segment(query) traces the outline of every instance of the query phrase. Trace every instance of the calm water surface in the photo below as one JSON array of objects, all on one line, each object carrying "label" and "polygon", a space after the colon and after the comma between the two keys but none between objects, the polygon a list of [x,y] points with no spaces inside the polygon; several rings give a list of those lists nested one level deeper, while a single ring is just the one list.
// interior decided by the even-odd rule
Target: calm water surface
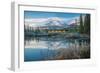
[{"label": "calm water surface", "polygon": [[75,48],[73,49],[76,49],[80,47],[81,46],[86,46],[90,44],[89,41],[90,43],[89,39],[85,38],[79,38],[77,39],[73,38],[75,39],[70,38],[66,38],[56,37],[32,37],[30,38],[25,38],[24,47],[25,45],[24,52],[24,61],[35,61],[48,60],[52,57],[53,57],[58,54],[57,50],[62,49],[69,49],[73,47]]}]

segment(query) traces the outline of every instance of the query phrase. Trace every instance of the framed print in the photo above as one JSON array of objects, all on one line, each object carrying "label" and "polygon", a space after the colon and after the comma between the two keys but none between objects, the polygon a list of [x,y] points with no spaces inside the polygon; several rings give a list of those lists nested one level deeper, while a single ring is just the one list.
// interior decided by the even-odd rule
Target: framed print
[{"label": "framed print", "polygon": [[68,6],[63,7],[61,6],[48,6],[38,5],[34,5],[31,3],[12,3],[12,55],[11,68],[14,70],[28,69],[43,68],[59,66],[63,66],[67,67],[73,65],[83,65],[94,64],[95,58],[93,42],[94,36],[93,37],[95,26],[95,8],[87,8],[81,7],[83,8]]}]

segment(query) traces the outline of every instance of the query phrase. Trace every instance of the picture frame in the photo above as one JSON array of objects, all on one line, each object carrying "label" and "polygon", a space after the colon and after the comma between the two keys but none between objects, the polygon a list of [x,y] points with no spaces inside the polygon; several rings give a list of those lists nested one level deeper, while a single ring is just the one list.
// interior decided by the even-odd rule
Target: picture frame
[{"label": "picture frame", "polygon": [[[95,65],[96,62],[95,61],[96,53],[95,55],[96,50],[94,49],[95,47],[93,40],[96,38],[94,38],[95,30],[96,29],[94,24],[96,23],[96,9],[94,8],[88,7],[84,7],[86,6],[80,7],[71,5],[65,6],[51,6],[39,5],[35,5],[32,3],[25,3],[17,2],[13,2],[11,6],[12,10],[11,8],[11,36],[12,40],[11,43],[12,41],[11,45],[12,43],[11,50],[11,69],[15,71],[24,70],[31,70],[38,69],[53,68],[57,67],[58,68],[63,67],[82,66],[87,65],[85,66],[89,65],[92,66],[90,65]],[[37,61],[25,62],[25,48],[24,50],[25,46],[25,26],[24,28],[25,24],[25,11],[28,12],[32,11],[43,12],[48,12],[46,13],[50,12],[50,14],[54,12],[57,14],[58,13],[73,13],[90,14],[91,18],[90,16],[90,41],[91,39],[90,44],[90,58],[88,59],[72,59],[66,60],[68,59],[60,60],[58,59],[50,61],[49,60],[43,61],[44,60],[40,61]],[[28,17],[27,15],[26,18]]]}]

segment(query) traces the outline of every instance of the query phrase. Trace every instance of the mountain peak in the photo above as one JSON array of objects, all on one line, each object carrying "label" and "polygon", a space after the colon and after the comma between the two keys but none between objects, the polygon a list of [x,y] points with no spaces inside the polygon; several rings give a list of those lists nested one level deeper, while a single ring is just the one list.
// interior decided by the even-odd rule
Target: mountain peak
[{"label": "mountain peak", "polygon": [[63,24],[65,24],[63,19],[58,17],[51,17],[53,18],[49,18],[46,23],[46,25],[51,26],[63,26]]},{"label": "mountain peak", "polygon": [[64,19],[57,17],[52,17],[47,19],[50,19],[48,20],[57,21],[62,21]]}]

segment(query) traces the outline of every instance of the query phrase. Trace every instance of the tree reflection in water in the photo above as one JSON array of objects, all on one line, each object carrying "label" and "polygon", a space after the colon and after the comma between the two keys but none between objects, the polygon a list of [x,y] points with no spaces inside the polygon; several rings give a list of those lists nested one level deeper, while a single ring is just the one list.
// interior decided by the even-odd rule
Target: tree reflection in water
[{"label": "tree reflection in water", "polygon": [[80,38],[76,39],[70,38],[53,37],[32,37],[30,38],[26,37],[25,40],[25,44],[24,42],[25,46],[25,50],[27,48],[35,49],[39,48],[40,49],[39,53],[41,54],[42,58],[41,60],[53,60],[57,59],[55,60],[59,59],[57,60],[66,59],[77,59],[86,58],[90,58],[90,40],[87,38]]}]

